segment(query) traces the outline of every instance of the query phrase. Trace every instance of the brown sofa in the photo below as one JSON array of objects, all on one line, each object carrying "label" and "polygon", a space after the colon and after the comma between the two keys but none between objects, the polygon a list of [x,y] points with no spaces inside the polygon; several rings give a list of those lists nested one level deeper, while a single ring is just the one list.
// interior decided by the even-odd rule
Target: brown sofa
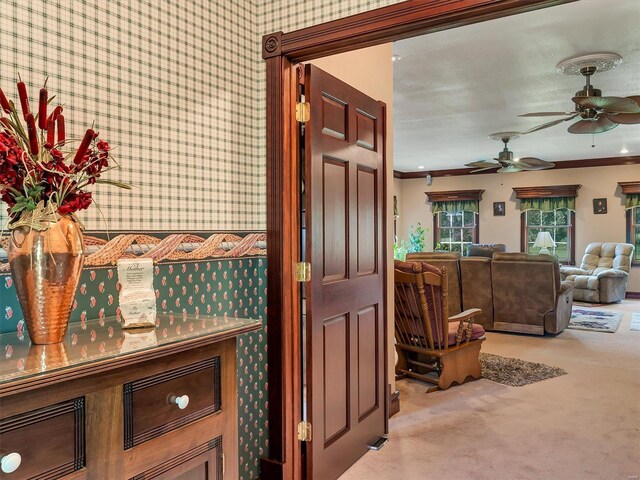
[{"label": "brown sofa", "polygon": [[521,253],[510,253],[494,252],[492,258],[481,256],[461,257],[459,253],[441,252],[423,252],[406,256],[408,261],[420,260],[439,267],[445,266],[448,272],[455,272],[458,276],[451,275],[448,283],[450,295],[448,300],[450,311],[457,312],[471,308],[482,308],[482,317],[476,320],[487,330],[492,330],[543,335],[545,332],[555,334],[560,332],[569,324],[573,299],[573,286],[568,282],[561,282],[559,265],[557,259],[550,255],[532,255]]},{"label": "brown sofa", "polygon": [[559,333],[567,327],[570,319],[573,300],[573,285],[567,282],[561,282],[559,264],[556,258],[551,255],[531,255],[524,253],[495,253],[491,263],[494,312],[494,330],[544,335],[545,332],[555,334]]}]

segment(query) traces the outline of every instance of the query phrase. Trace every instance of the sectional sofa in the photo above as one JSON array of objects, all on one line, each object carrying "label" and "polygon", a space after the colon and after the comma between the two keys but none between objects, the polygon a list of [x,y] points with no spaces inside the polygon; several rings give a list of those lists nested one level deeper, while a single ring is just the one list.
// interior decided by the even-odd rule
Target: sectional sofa
[{"label": "sectional sofa", "polygon": [[424,252],[408,254],[406,261],[424,261],[440,268],[445,267],[449,275],[449,313],[453,315],[469,308],[482,308],[483,316],[478,321],[487,330],[523,333],[540,335],[560,333],[569,323],[573,300],[573,285],[569,282],[562,282],[560,276],[560,267],[556,258],[550,255],[533,255],[522,253],[509,253],[497,251],[489,251],[487,256],[478,256],[474,255],[463,257],[457,252]]}]

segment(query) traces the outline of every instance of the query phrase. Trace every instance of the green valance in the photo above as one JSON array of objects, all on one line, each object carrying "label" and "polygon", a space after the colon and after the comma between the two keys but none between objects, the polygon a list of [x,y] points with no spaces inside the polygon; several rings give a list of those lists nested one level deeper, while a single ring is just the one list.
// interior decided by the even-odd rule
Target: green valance
[{"label": "green valance", "polygon": [[546,198],[524,198],[520,200],[520,208],[522,212],[530,210],[540,210],[544,212],[550,212],[559,209],[565,208],[571,211],[575,211],[575,197],[550,197]]},{"label": "green valance", "polygon": [[625,209],[630,209],[636,207],[640,207],[640,193],[632,193],[630,194],[626,194]]},{"label": "green valance", "polygon": [[478,204],[480,203],[476,200],[461,200],[457,201],[436,201],[432,203],[432,212],[435,214],[441,212],[453,213],[457,212],[466,211],[478,213],[479,211]]}]

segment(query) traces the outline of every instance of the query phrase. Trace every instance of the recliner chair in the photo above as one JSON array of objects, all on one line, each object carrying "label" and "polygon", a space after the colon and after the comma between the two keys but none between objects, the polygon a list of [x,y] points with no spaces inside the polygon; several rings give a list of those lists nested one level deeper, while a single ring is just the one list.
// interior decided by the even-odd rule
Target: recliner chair
[{"label": "recliner chair", "polygon": [[588,244],[580,268],[564,265],[560,270],[562,279],[574,284],[574,300],[599,303],[608,303],[619,302],[625,298],[629,272],[634,250],[634,245],[626,243],[604,243],[597,242]]}]

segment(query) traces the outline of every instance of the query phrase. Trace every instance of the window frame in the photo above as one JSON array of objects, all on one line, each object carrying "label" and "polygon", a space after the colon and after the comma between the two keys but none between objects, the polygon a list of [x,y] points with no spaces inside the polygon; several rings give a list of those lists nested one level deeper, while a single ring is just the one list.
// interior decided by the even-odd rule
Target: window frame
[{"label": "window frame", "polygon": [[[465,211],[473,214],[475,225],[472,227],[464,227],[464,211],[459,212],[455,212],[456,214],[461,213],[463,214],[462,226],[458,227],[447,227],[447,229],[467,229],[472,231],[472,241],[466,244],[475,243],[479,243],[479,225],[480,223],[479,212],[475,212]],[[435,251],[435,247],[440,241],[440,232],[442,228],[439,222],[439,215],[446,213],[451,214],[448,212],[439,212],[433,214],[433,248]],[[454,243],[460,243],[462,247],[461,255],[465,256],[464,246],[466,242],[460,241]]]},{"label": "window frame", "polygon": [[[424,192],[427,197],[427,202],[456,201],[462,201],[469,200],[478,202],[478,211],[484,189],[478,189],[476,190],[460,190],[438,191],[430,191]],[[433,213],[433,247],[434,251],[440,236],[440,230],[438,213]],[[471,212],[475,214],[475,227],[473,231],[473,243],[479,243],[480,233],[479,225],[480,223],[480,217],[479,212]],[[464,251],[460,253],[464,256]],[[464,215],[463,217],[463,224],[464,222]]]},{"label": "window frame", "polygon": [[[631,259],[631,266],[636,267],[640,266],[640,260],[635,258],[639,253],[640,245],[636,245],[635,241],[634,228],[640,228],[640,224],[634,224],[634,214],[636,209],[640,209],[637,205],[637,207],[629,208],[625,209],[626,221],[626,242],[635,245],[634,258]],[[625,196],[629,194],[640,194],[640,181],[630,181],[626,182],[617,182],[621,189],[621,193]]]},{"label": "window frame", "polygon": [[[537,186],[531,187],[512,187],[517,199],[534,198],[571,197],[577,197],[580,184],[575,184],[571,185]],[[575,247],[575,211],[570,210],[569,220],[570,218],[569,236],[570,244],[568,250],[570,255],[567,263],[574,266],[576,262]],[[520,236],[520,248],[521,252],[526,252],[527,248],[528,240],[526,236],[527,232],[526,219],[526,212],[521,212],[520,219],[521,219]]]},{"label": "window frame", "polygon": [[[566,260],[558,260],[562,264],[575,265],[575,211],[569,210],[568,240],[567,238],[569,258]],[[528,236],[526,219],[527,211],[521,212],[521,227],[520,238],[521,236],[520,248],[521,252],[527,253],[528,249]]]}]

